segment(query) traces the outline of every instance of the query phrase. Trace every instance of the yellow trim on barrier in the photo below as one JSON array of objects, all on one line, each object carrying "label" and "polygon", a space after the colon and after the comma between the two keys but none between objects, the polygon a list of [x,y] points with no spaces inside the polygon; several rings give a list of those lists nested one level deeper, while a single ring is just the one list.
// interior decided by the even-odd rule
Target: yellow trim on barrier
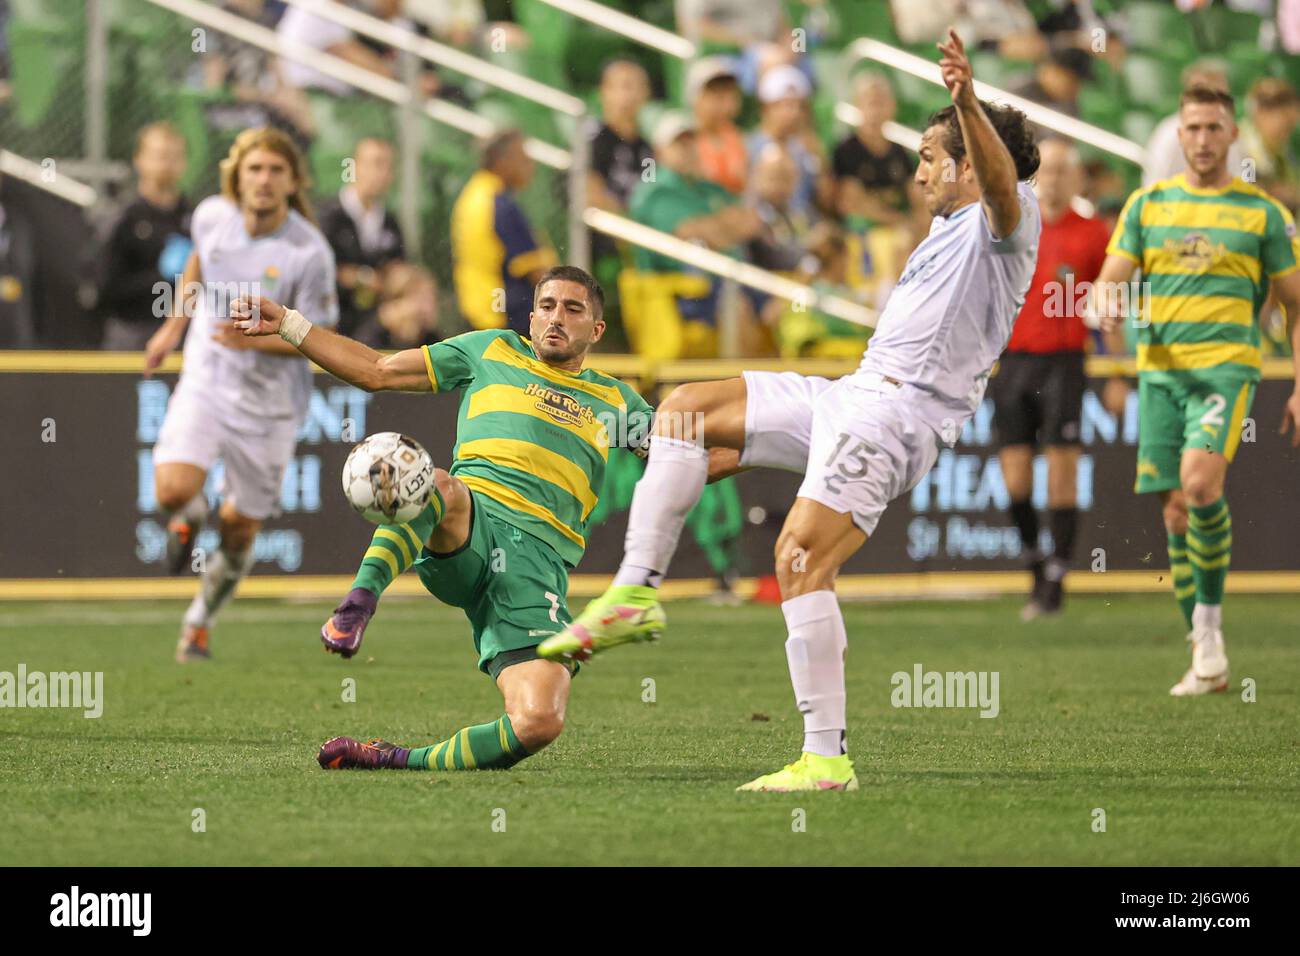
[{"label": "yellow trim on barrier", "polygon": [[[927,598],[1015,595],[1029,592],[1030,574],[1016,571],[984,572],[972,571],[841,575],[837,580],[837,592],[844,598],[922,599]],[[53,579],[0,579],[0,601],[43,600],[49,601],[190,599],[196,590],[196,579],[188,577]],[[336,601],[351,586],[352,576],[345,575],[252,575],[240,583],[240,598],[290,598],[300,601]],[[1073,593],[1170,593],[1171,587],[1168,570],[1112,571],[1096,574],[1078,573],[1066,577],[1067,590]],[[1300,593],[1300,571],[1257,572],[1233,570],[1226,579],[1228,593]],[[713,593],[713,579],[683,579],[666,581],[661,592],[668,599],[703,597]],[[602,594],[612,581],[611,575],[579,574],[571,576],[569,598],[587,598]],[[385,601],[394,596],[429,596],[417,578],[406,575],[396,578],[385,594]],[[758,584],[754,578],[739,580],[736,590],[743,597],[752,596]]]},{"label": "yellow trim on barrier", "polygon": [[[788,361],[776,359],[720,360],[682,360],[658,363],[632,355],[597,354],[592,356],[590,368],[612,377],[637,380],[645,384],[660,381],[674,383],[739,376],[742,370],[769,371],[794,371],[801,374],[839,377],[857,368],[858,360],[810,359]],[[144,367],[142,353],[62,350],[0,350],[0,373],[105,373],[139,375]],[[1101,378],[1113,374],[1134,375],[1135,363],[1132,357],[1117,358],[1092,354],[1087,361],[1087,374]],[[1262,361],[1262,378],[1267,379],[1291,379],[1294,375],[1291,358],[1269,357]],[[157,373],[175,373],[181,370],[181,355],[177,353],[169,356]],[[313,363],[312,370],[318,374],[329,374]]]}]

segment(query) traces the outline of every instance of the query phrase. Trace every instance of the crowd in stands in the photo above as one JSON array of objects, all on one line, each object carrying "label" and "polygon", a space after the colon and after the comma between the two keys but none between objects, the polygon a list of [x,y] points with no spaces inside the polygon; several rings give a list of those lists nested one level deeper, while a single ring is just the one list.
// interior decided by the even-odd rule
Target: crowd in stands
[{"label": "crowd in stands", "polygon": [[[827,78],[808,54],[833,25],[835,0],[674,0],[675,29],[700,45],[701,55],[685,68],[679,100],[636,58],[621,55],[604,62],[596,89],[574,89],[592,100],[587,203],[874,309],[883,307],[910,251],[930,227],[912,180],[916,160],[894,132],[903,90],[887,70],[862,69],[835,91],[855,108],[859,122],[830,139],[815,102]],[[458,192],[440,254],[451,262],[451,288],[439,289],[433,265],[405,243],[394,207],[395,145],[383,137],[366,137],[354,146],[354,177],[341,185],[318,183],[319,222],[338,259],[341,330],[379,347],[400,347],[470,328],[510,326],[525,332],[533,279],[558,258],[542,224],[531,220],[520,197],[535,177],[525,131],[505,128],[481,145],[478,168]],[[611,343],[662,358],[716,355],[718,310],[736,310],[744,354],[788,357],[857,354],[869,331],[804,306],[741,289],[735,294],[713,276],[669,257],[591,233],[592,263],[610,299]],[[978,79],[982,63],[1014,64],[995,84],[1068,115],[1088,117],[1081,100],[1099,74],[1114,75],[1127,55],[1124,4],[1107,0],[878,0],[899,43],[918,51],[954,24],[972,51]],[[154,323],[146,291],[177,272],[192,201],[177,190],[186,162],[184,141],[170,124],[156,122],[139,131],[134,160],[138,188],[105,238],[99,299],[106,348],[136,348]],[[306,149],[319,134],[309,97],[356,93],[348,83],[213,31],[200,83],[235,95],[225,119],[232,128],[272,124],[288,130]],[[1300,160],[1295,149],[1300,99],[1288,78],[1257,77],[1239,109],[1240,136],[1231,163],[1294,210],[1300,202]],[[353,7],[392,24],[481,56],[531,42],[508,4],[485,0],[352,0]],[[223,0],[226,10],[387,79],[404,77],[396,51],[300,7],[271,0]],[[1084,210],[1111,224],[1138,177],[1130,166],[1085,152]],[[1229,6],[1262,14],[1261,37],[1280,56],[1300,49],[1300,1],[1229,0]],[[1141,185],[1167,178],[1182,169],[1176,116],[1152,117]],[[1187,64],[1180,82],[1229,89],[1230,63],[1210,57]],[[426,66],[417,81],[420,92],[474,107],[472,94]],[[1167,6],[1185,12],[1208,5],[1202,0],[1180,0]],[[0,205],[0,241],[7,235]],[[616,4],[636,15],[636,3]]]}]

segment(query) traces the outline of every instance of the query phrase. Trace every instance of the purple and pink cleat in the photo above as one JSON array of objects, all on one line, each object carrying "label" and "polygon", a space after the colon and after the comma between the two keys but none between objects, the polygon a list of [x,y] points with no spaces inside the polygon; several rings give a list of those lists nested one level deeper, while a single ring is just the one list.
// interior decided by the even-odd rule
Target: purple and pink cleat
[{"label": "purple and pink cleat", "polygon": [[366,626],[375,613],[379,597],[364,588],[353,588],[320,630],[321,640],[327,652],[336,653],[346,659],[356,654],[361,645]]},{"label": "purple and pink cleat", "polygon": [[389,769],[405,769],[410,750],[376,738],[364,742],[348,737],[341,736],[330,739],[320,747],[317,758],[318,762],[323,769],[362,769],[366,770]]}]

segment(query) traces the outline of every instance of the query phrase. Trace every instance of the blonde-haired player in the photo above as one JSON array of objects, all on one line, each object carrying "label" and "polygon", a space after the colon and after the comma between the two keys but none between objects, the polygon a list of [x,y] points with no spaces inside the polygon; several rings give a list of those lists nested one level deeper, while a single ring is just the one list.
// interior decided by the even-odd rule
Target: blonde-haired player
[{"label": "blonde-haired player", "polygon": [[190,563],[197,534],[209,510],[204,488],[209,471],[219,458],[224,464],[218,550],[204,561],[199,591],[185,615],[176,652],[178,662],[209,657],[208,633],[216,614],[253,563],[253,543],[264,520],[277,514],[282,480],[308,407],[311,383],[309,363],[282,340],[247,338],[229,329],[229,304],[242,295],[272,295],[322,325],[337,323],[334,257],[313,219],[305,194],[309,185],[304,158],[288,136],[272,127],[243,130],[221,164],[221,193],[198,204],[192,218],[193,249],[169,317],[145,348],[146,377],[184,340],[182,375],[169,403],[153,456],[157,505],[168,519],[167,564],[177,574]]}]

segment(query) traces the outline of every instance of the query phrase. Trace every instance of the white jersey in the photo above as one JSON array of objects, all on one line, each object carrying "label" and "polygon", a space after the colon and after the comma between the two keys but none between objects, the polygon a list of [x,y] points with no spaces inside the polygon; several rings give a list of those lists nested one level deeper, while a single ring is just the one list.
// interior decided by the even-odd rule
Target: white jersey
[{"label": "white jersey", "polygon": [[319,229],[293,209],[276,232],[255,238],[248,235],[239,206],[222,196],[211,196],[198,205],[192,216],[192,237],[201,268],[204,293],[195,308],[184,346],[182,376],[177,390],[200,400],[207,413],[234,429],[249,433],[304,420],[310,398],[311,372],[307,359],[268,354],[252,349],[232,349],[213,340],[214,333],[229,322],[229,306],[237,297],[260,294],[298,311],[315,324],[331,326],[338,322],[334,255]]},{"label": "white jersey", "polygon": [[929,234],[909,256],[856,374],[886,376],[912,387],[914,398],[949,445],[955,442],[956,432],[980,405],[992,367],[1006,345],[1035,271],[1041,220],[1037,199],[1028,183],[1022,182],[1016,187],[1022,214],[1014,232],[1002,240],[995,239],[979,202],[971,203],[947,217],[934,217]]}]

